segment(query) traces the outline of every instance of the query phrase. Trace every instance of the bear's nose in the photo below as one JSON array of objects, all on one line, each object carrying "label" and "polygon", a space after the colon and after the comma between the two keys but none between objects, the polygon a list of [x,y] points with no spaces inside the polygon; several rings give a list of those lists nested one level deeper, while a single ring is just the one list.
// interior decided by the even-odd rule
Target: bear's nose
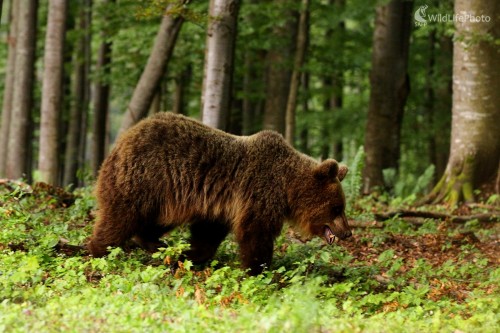
[{"label": "bear's nose", "polygon": [[346,239],[352,236],[352,232],[350,230],[346,230],[348,231],[343,232],[341,236],[341,239]]}]

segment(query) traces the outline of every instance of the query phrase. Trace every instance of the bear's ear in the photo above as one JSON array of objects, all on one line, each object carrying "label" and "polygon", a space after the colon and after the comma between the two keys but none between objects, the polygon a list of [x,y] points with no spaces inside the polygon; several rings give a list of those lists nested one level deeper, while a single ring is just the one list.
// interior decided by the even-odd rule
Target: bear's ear
[{"label": "bear's ear", "polygon": [[332,159],[328,159],[317,165],[313,172],[316,179],[324,181],[327,180],[333,180],[337,175],[339,170],[339,166],[337,161]]},{"label": "bear's ear", "polygon": [[346,167],[345,165],[340,165],[339,168],[337,178],[338,176],[339,181],[342,181],[345,177],[348,171],[347,165]]}]

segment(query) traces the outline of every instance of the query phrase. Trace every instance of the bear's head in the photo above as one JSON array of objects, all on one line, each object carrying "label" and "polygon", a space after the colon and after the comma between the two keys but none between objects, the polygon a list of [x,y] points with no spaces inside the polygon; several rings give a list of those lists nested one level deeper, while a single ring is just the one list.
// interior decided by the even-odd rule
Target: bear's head
[{"label": "bear's head", "polygon": [[352,235],[345,213],[345,199],[341,184],[348,170],[346,166],[340,166],[334,159],[329,159],[322,162],[313,168],[312,173],[299,180],[298,190],[296,193],[294,208],[292,219],[298,224],[302,232],[308,237],[313,236],[323,237],[331,245],[336,237],[342,240],[347,238]]}]

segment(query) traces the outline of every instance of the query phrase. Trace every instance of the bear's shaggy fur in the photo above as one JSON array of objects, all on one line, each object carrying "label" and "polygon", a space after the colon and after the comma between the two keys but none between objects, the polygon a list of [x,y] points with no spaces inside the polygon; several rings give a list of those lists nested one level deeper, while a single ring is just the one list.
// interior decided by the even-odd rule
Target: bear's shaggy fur
[{"label": "bear's shaggy fur", "polygon": [[195,263],[204,263],[214,255],[219,245],[229,232],[233,232],[239,245],[242,264],[252,274],[258,274],[271,263],[274,239],[279,235],[285,219],[299,227],[305,234],[325,237],[330,244],[335,236],[344,239],[351,235],[344,212],[345,199],[340,183],[347,171],[347,167],[339,166],[334,159],[320,163],[296,151],[277,133],[267,130],[251,136],[236,136],[211,128],[184,116],[167,113],[161,113],[140,122],[120,137],[115,147],[102,165],[97,182],[96,193],[99,208],[93,235],[87,246],[94,257],[106,255],[108,246],[121,246],[131,238],[144,247],[151,250],[158,246],[160,237],[175,227],[184,224],[190,224],[190,248],[184,255]]}]

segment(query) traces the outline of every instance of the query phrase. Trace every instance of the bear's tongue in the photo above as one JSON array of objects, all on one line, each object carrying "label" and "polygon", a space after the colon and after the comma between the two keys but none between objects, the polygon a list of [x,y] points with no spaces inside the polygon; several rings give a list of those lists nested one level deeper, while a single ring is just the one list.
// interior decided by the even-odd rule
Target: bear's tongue
[{"label": "bear's tongue", "polygon": [[330,227],[329,226],[325,226],[324,231],[324,235],[327,242],[327,243],[331,245],[334,241],[335,240],[335,236],[332,231]]}]

